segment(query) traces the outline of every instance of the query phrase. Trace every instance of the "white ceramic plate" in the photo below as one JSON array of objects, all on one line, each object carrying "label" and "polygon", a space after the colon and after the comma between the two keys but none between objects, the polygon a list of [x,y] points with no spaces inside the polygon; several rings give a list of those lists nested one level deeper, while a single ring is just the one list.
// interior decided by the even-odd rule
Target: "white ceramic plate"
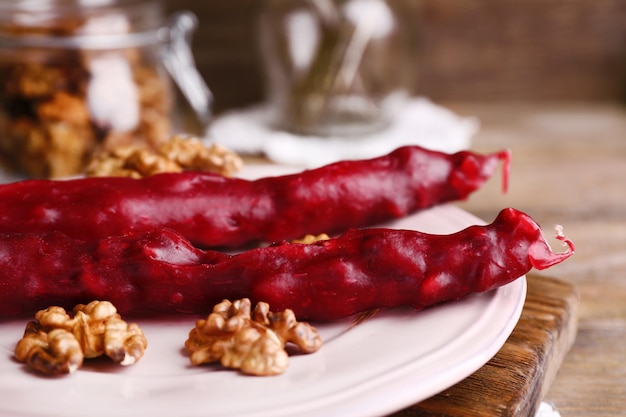
[{"label": "white ceramic plate", "polygon": [[[115,366],[103,359],[88,362],[74,374],[62,377],[42,377],[30,372],[13,358],[14,344],[21,338],[26,321],[0,322],[0,417],[85,417],[135,417],[141,415],[153,417],[233,417],[330,416],[353,417],[378,416],[394,412],[431,396],[464,379],[483,365],[500,349],[518,321],[526,296],[526,281],[524,277],[496,290],[418,312],[408,308],[388,310],[356,326],[348,319],[317,326],[324,340],[323,348],[314,354],[291,356],[289,369],[282,375],[273,377],[252,377],[216,367],[190,367],[183,346],[189,331],[194,325],[195,317],[139,321],[150,343],[145,355],[136,365],[124,368]],[[450,233],[481,221],[463,210],[446,204],[389,224],[393,227],[413,229],[434,233]],[[275,169],[264,168],[243,173],[249,177],[278,173]]]},{"label": "white ceramic plate", "polygon": [[[71,375],[58,378],[39,377],[13,359],[13,349],[23,332],[25,321],[0,323],[0,416],[42,417],[47,416],[82,417],[139,416],[163,417],[186,416],[252,417],[309,416],[378,416],[395,411],[427,398],[465,378],[483,365],[500,349],[518,321],[525,298],[526,282],[523,278],[497,290],[418,312],[405,308],[387,311],[354,327],[350,319],[317,326],[326,344],[315,354],[291,356],[289,369],[282,375],[274,377],[252,377],[213,367],[190,367],[183,346],[195,318],[181,317],[165,320],[140,322],[149,341],[149,349],[138,364],[126,368],[116,367],[104,360],[95,360]],[[396,222],[393,226],[442,233],[453,232],[479,220],[454,206],[441,206]]]}]

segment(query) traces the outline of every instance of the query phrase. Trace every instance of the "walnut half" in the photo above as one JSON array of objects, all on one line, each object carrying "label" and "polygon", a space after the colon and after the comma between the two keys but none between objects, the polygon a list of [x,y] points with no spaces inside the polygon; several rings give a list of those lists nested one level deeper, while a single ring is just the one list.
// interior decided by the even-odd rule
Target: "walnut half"
[{"label": "walnut half", "polygon": [[250,299],[244,299],[233,301],[225,300],[215,306],[212,313],[205,319],[199,320],[191,331],[185,345],[190,354],[190,360],[193,365],[205,364],[219,361],[223,367],[238,369],[245,374],[263,376],[282,374],[288,368],[288,355],[285,347],[287,343],[293,343],[304,353],[316,352],[322,346],[322,341],[316,329],[307,323],[297,322],[293,311],[287,309],[279,313],[271,313],[267,303],[259,302],[252,312]]},{"label": "walnut half", "polygon": [[62,307],[53,306],[36,313],[35,320],[28,323],[23,338],[16,344],[15,355],[17,360],[25,363],[33,369],[46,374],[56,374],[71,373],[81,367],[85,358],[92,358],[104,355],[109,357],[115,362],[125,366],[133,364],[141,358],[147,346],[147,341],[141,329],[135,324],[128,324],[121,319],[115,307],[108,301],[94,301],[86,305],[79,304],[74,309],[72,318]]}]

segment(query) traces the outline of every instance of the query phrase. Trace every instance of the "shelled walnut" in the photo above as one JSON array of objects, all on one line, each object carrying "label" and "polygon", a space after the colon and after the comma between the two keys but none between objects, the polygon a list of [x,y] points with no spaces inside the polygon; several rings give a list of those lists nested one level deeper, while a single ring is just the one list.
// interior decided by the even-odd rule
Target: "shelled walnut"
[{"label": "shelled walnut", "polygon": [[151,146],[166,140],[173,130],[176,97],[171,80],[164,70],[160,61],[157,42],[153,45],[134,45],[131,41],[127,46],[119,48],[92,48],[73,45],[65,40],[96,37],[106,42],[108,34],[130,38],[136,29],[133,21],[114,9],[108,17],[116,24],[108,26],[109,19],[63,7],[64,14],[45,13],[45,5],[37,18],[24,19],[24,10],[15,1],[16,18],[3,19],[0,23],[0,36],[18,42],[25,41],[24,48],[1,42],[0,79],[0,160],[6,168],[31,177],[60,177],[79,174],[92,154],[99,149],[123,144],[140,143]]},{"label": "shelled walnut", "polygon": [[112,148],[96,154],[86,167],[85,176],[121,176],[135,178],[139,178],[164,172],[178,172],[189,170],[215,172],[225,176],[231,176],[241,169],[243,162],[240,156],[220,145],[214,144],[207,146],[199,138],[177,135],[162,143],[153,150],[140,145],[131,145]]},{"label": "shelled walnut", "polygon": [[[95,59],[67,51],[67,58],[44,66],[33,64],[0,66],[0,152],[4,165],[11,169],[36,177],[61,177],[80,173],[91,155],[99,149],[125,144],[137,143],[152,146],[166,140],[171,130],[169,114],[172,100],[167,82],[157,72],[145,67],[145,63],[128,61],[122,56],[115,58],[129,68],[126,82],[136,91],[133,102],[123,98],[92,98],[93,90],[91,86],[103,77],[96,77],[92,72],[90,61]],[[118,114],[135,114],[135,121],[122,123],[110,119],[123,117],[111,115],[113,105],[105,101],[119,100]],[[145,89],[155,89],[154,84],[159,84],[158,94],[151,94],[149,101],[142,99]],[[120,66],[115,64],[102,60],[107,65]],[[109,119],[104,119],[98,113],[104,114]],[[128,107],[136,109],[132,113]]]},{"label": "shelled walnut", "polygon": [[93,358],[106,355],[116,363],[125,366],[134,364],[142,357],[147,347],[147,341],[141,329],[135,324],[128,324],[120,318],[115,307],[108,301],[94,301],[86,305],[79,304],[74,309],[72,318],[62,307],[54,306],[37,312],[34,320],[27,324],[23,337],[16,345],[15,356],[18,361],[25,363],[33,369],[46,374],[55,374],[72,373],[81,367],[85,358]]},{"label": "shelled walnut", "polygon": [[308,234],[306,235],[300,239],[295,239],[291,241],[294,243],[311,244],[316,242],[319,241],[326,240],[330,239],[329,235],[325,233],[323,233],[318,235]]},{"label": "shelled walnut", "polygon": [[246,374],[261,376],[282,374],[288,368],[288,355],[285,347],[287,343],[293,343],[304,353],[313,353],[321,347],[322,340],[316,329],[307,323],[297,321],[293,311],[287,309],[279,313],[270,312],[268,303],[258,302],[251,312],[251,301],[245,297],[244,299],[233,301],[225,300],[215,306],[212,313],[206,319],[198,320],[195,328],[191,330],[185,345],[190,354],[190,360],[193,365],[205,364],[219,361],[223,367],[237,369]]}]

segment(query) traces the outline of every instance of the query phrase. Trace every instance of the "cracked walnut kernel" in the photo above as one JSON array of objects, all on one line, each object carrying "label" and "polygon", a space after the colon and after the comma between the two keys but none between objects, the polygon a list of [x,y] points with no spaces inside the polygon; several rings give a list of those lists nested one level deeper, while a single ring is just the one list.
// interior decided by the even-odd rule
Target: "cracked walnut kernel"
[{"label": "cracked walnut kernel", "polygon": [[322,341],[316,329],[307,323],[297,322],[294,313],[289,308],[279,313],[270,312],[268,303],[258,302],[252,312],[249,298],[233,301],[225,300],[215,306],[212,313],[206,319],[198,320],[195,327],[190,332],[185,345],[190,354],[190,361],[194,366],[219,361],[223,367],[238,369],[245,374],[263,376],[282,374],[288,366],[288,355],[284,345],[292,342],[304,353],[316,352],[322,346]]},{"label": "cracked walnut kernel", "polygon": [[25,363],[33,369],[45,374],[55,374],[72,373],[82,365],[85,358],[92,358],[106,355],[116,363],[126,366],[136,363],[142,356],[147,346],[147,341],[141,329],[135,324],[128,324],[121,319],[116,309],[109,301],[94,301],[86,305],[79,304],[74,309],[72,318],[62,307],[54,306],[37,312],[34,320],[27,324],[23,337],[16,345],[15,356],[18,361]]},{"label": "cracked walnut kernel", "polygon": [[324,233],[318,235],[308,234],[306,235],[300,239],[296,239],[292,240],[292,243],[311,244],[320,241],[324,240],[328,240],[330,239],[329,235],[328,235]]},{"label": "cracked walnut kernel", "polygon": [[135,178],[140,178],[164,172],[199,171],[215,172],[225,176],[231,176],[242,168],[243,163],[241,157],[222,146],[213,143],[208,147],[198,138],[177,135],[157,146],[154,150],[138,145],[117,146],[96,154],[88,165],[85,172],[87,176],[121,176]]}]

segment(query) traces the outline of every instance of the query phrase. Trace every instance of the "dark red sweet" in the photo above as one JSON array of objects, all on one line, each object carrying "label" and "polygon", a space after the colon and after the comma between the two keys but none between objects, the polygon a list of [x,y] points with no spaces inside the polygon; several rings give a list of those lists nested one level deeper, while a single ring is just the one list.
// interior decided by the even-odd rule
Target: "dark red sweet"
[{"label": "dark red sweet", "polygon": [[45,233],[59,231],[73,238],[91,240],[161,227],[175,230],[197,246],[205,248],[236,248],[255,243],[300,238],[306,234],[337,233],[353,228],[375,225],[380,222],[404,216],[417,210],[450,201],[463,199],[476,190],[494,173],[500,161],[504,161],[504,182],[506,187],[509,156],[507,151],[484,155],[465,151],[450,155],[413,146],[401,148],[385,156],[368,160],[339,162],[293,175],[263,178],[253,181],[224,177],[216,174],[191,172],[156,175],[138,180],[126,178],[88,178],[63,181],[32,180],[0,185],[0,233],[12,232]]},{"label": "dark red sweet", "polygon": [[436,304],[461,298],[472,293],[488,291],[513,281],[534,268],[545,269],[566,259],[575,251],[573,243],[560,234],[556,236],[570,247],[565,252],[556,253],[551,250],[540,228],[528,215],[513,209],[504,209],[490,225],[472,226],[450,235],[434,235],[414,231],[387,229],[352,229],[336,238],[311,244],[281,243],[232,255],[216,251],[198,249],[180,234],[168,229],[138,232],[86,242],[74,239],[58,232],[43,234],[0,234],[0,317],[15,317],[54,305],[70,308],[76,304],[99,300],[110,300],[122,314],[208,313],[214,304],[224,299],[248,298],[269,303],[276,310],[292,308],[300,319],[331,320],[371,309],[409,305],[419,309]]}]

